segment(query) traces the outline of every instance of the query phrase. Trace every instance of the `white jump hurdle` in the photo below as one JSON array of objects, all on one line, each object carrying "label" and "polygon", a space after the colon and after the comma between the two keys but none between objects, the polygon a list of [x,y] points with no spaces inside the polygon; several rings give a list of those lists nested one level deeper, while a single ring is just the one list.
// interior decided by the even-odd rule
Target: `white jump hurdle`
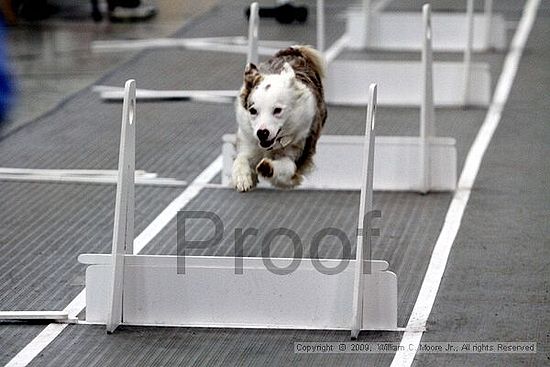
[{"label": "white jump hurdle", "polygon": [[[341,105],[362,105],[366,103],[367,96],[362,87],[367,84],[369,80],[376,80],[387,94],[381,95],[379,104],[391,106],[417,106],[421,104],[422,67],[421,63],[412,61],[385,61],[335,60],[330,65],[325,83],[326,91],[326,99],[330,104]],[[434,105],[442,107],[455,107],[464,105],[465,69],[463,64],[452,62],[433,62],[434,84]],[[471,68],[469,104],[476,106],[487,106],[490,100],[490,76],[488,64],[474,64]]]},{"label": "white jump hurdle", "polygon": [[[350,42],[358,38],[370,38],[367,28],[355,29],[356,33],[347,32],[329,48],[324,52],[328,65],[328,73],[325,81],[326,99],[329,103],[339,105],[364,105],[368,98],[363,86],[374,80],[384,91],[379,100],[379,105],[402,106],[418,106],[422,103],[423,67],[421,62],[407,61],[340,60],[335,58],[345,49],[349,48]],[[433,62],[434,102],[436,106],[454,107],[467,105],[476,106],[486,106],[490,103],[491,91],[491,83],[489,65],[485,63],[472,63],[470,57],[471,49],[466,46],[464,62]],[[427,30],[425,20],[419,28],[424,32],[417,32],[415,36],[422,41],[422,48],[424,53],[427,46],[425,41]],[[318,18],[324,19],[323,1],[318,1],[317,6]],[[317,37],[324,40],[324,24],[319,23]],[[366,11],[362,18],[369,19],[373,17],[370,11]],[[365,9],[369,9],[369,1],[365,1]],[[435,35],[438,30],[431,31]]]},{"label": "white jump hurdle", "polygon": [[[408,12],[386,12],[370,11],[371,7],[363,0],[363,7],[349,9],[345,14],[346,22],[346,33],[354,36],[349,38],[348,49],[362,49],[367,48],[400,51],[409,51],[420,50],[422,46],[422,13]],[[492,0],[485,0],[484,13],[467,13],[434,12],[432,17],[434,33],[433,47],[435,51],[456,52],[462,52],[467,46],[468,34],[474,28],[472,50],[477,51],[488,51],[492,49],[502,50],[507,47],[506,30],[506,24],[504,18],[501,14],[494,14],[492,10]]]},{"label": "white jump hurdle", "polygon": [[[314,259],[303,259],[296,270],[285,276],[275,274],[266,268],[264,258],[242,258],[242,274],[234,274],[235,258],[204,256],[186,256],[185,274],[177,274],[177,256],[132,255],[133,225],[133,172],[135,141],[135,113],[131,113],[135,100],[135,82],[129,81],[126,86],[120,154],[113,245],[112,254],[84,254],[79,256],[79,261],[87,265],[86,276],[86,322],[105,324],[108,332],[112,332],[120,325],[155,325],[197,327],[260,328],[325,329],[351,330],[354,338],[360,330],[397,330],[397,276],[389,270],[387,262],[366,259],[362,247],[370,246],[368,238],[354,233],[358,243],[356,259],[351,260],[344,270],[332,276],[319,271]],[[372,85],[362,149],[362,167],[363,177],[361,189],[360,228],[364,228],[362,218],[372,210],[372,184],[376,87]],[[286,267],[294,259],[270,258],[271,264],[280,268]],[[342,260],[321,260],[322,265],[327,268],[338,266]],[[370,233],[368,220],[363,233]],[[368,266],[370,272],[363,273],[362,266]]]},{"label": "white jump hurdle", "polygon": [[[424,46],[419,71],[420,92],[422,99],[419,129],[420,133],[418,137],[388,136],[379,136],[375,138],[374,168],[374,190],[403,191],[416,191],[424,193],[431,191],[452,191],[456,188],[457,176],[457,156],[455,139],[446,137],[436,137],[435,132],[433,90],[430,7],[426,4],[423,8],[425,30]],[[319,139],[315,159],[315,169],[305,180],[299,189],[359,190],[362,186],[362,178],[358,174],[361,170],[361,154],[365,140],[360,136],[324,136]],[[225,135],[223,139],[223,161],[222,184],[229,185],[231,181],[232,164],[236,154],[235,146],[236,140],[235,135]],[[265,182],[262,187],[270,187]]]}]

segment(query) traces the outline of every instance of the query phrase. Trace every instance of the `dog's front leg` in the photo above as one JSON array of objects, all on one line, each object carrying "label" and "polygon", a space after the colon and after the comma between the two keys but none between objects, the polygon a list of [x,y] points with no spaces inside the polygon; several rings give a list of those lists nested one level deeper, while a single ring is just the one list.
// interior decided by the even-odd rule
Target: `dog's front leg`
[{"label": "dog's front leg", "polygon": [[270,180],[271,183],[275,186],[283,188],[291,188],[296,186],[301,183],[301,178],[296,173],[296,164],[290,157],[284,157],[277,159],[263,158],[255,168],[258,174]]},{"label": "dog's front leg", "polygon": [[252,169],[250,162],[252,158],[249,154],[243,153],[239,153],[236,158],[233,164],[232,171],[232,181],[233,185],[238,191],[242,192],[246,192],[255,187],[257,183],[257,174]]}]

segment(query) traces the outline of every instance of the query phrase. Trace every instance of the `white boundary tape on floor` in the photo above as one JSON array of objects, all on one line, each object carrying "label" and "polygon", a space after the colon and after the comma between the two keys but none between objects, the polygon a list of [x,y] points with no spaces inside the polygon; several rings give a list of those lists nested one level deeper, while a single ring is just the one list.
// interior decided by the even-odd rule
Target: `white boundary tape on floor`
[{"label": "white boundary tape on floor", "polygon": [[[137,254],[176,216],[178,211],[184,207],[206,187],[205,183],[209,182],[221,171],[222,161],[221,156],[218,156],[198,177],[149,224],[134,241],[134,253]],[[59,324],[50,324],[43,330],[24,348],[8,362],[5,367],[25,367],[48,346],[65,328],[68,324]],[[74,322],[79,314],[83,311],[86,305],[86,289],[83,289],[69,304],[62,312],[67,313],[69,322]]]},{"label": "white boundary tape on floor", "polygon": [[[491,105],[483,123],[470,149],[455,193],[445,219],[444,225],[435,246],[416,302],[408,322],[407,327],[419,329],[425,327],[434,304],[450,253],[453,244],[461,224],[462,218],[483,159],[485,152],[500,121],[504,107],[508,99],[525,45],[535,20],[540,0],[528,0],[518,27],[512,41],[511,48],[506,58]],[[392,363],[391,367],[408,367],[412,365],[416,354],[416,350],[421,340],[423,332],[411,332],[407,331],[404,334],[400,344],[404,349],[397,352]],[[412,344],[415,348],[409,348]]]},{"label": "white boundary tape on floor", "polygon": [[[152,221],[141,233],[134,241],[134,254],[139,253],[172,219],[176,217],[178,211],[184,207],[206,187],[204,184],[209,182],[221,171],[222,163],[222,159],[219,155],[215,160],[206,167],[197,178]],[[25,367],[49,345],[52,341],[56,339],[67,326],[69,324],[50,324],[43,330],[4,366],[7,367]],[[86,289],[83,289],[69,304],[63,311],[67,312],[69,321],[74,321],[86,306]]]},{"label": "white boundary tape on floor", "polygon": [[28,344],[14,357],[3,367],[25,367],[49,345],[69,324],[49,324],[43,331]]}]

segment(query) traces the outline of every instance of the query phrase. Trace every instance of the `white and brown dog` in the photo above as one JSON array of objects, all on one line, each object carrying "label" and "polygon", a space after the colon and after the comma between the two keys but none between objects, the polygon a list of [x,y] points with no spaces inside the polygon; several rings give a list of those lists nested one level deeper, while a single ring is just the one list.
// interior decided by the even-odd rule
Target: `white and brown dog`
[{"label": "white and brown dog", "polygon": [[256,186],[259,175],[265,178],[278,188],[291,188],[300,184],[304,174],[312,167],[317,141],[327,116],[321,79],[324,75],[325,71],[323,58],[319,52],[308,46],[294,46],[277,53],[271,58],[257,67],[251,63],[246,66],[243,85],[236,103],[236,115],[238,124],[237,141],[237,155],[233,164],[232,179],[234,187],[241,192],[248,191]]}]

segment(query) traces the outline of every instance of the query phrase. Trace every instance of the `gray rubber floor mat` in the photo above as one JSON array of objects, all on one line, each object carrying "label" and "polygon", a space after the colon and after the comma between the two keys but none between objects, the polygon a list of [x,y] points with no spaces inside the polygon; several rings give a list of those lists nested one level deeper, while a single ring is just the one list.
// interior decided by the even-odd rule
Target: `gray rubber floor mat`
[{"label": "gray rubber floor mat", "polygon": [[[328,331],[273,330],[235,329],[202,329],[139,327],[121,327],[114,335],[106,335],[104,327],[94,326],[68,326],[60,338],[56,339],[43,354],[34,360],[29,366],[51,366],[66,367],[93,366],[284,366],[291,365],[324,366],[385,366],[391,364],[392,354],[363,354],[359,353],[339,354],[295,354],[293,350],[295,342],[308,341],[330,342],[349,341],[349,332]],[[380,340],[399,342],[401,333],[376,332],[360,334],[360,341],[373,341]]]},{"label": "gray rubber floor mat", "polygon": [[[62,310],[84,287],[84,274],[85,266],[78,263],[77,256],[81,253],[104,253],[110,251],[112,238],[115,189],[115,185],[85,185],[65,184],[11,183],[1,182],[0,191],[3,199],[0,205],[0,249],[3,260],[0,265],[0,310]],[[177,190],[162,188],[136,188],[136,236],[178,194]]]},{"label": "gray rubber floor mat", "polygon": [[44,324],[12,323],[14,322],[0,322],[0,364],[4,365],[7,363],[18,353],[44,329]]},{"label": "gray rubber floor mat", "polygon": [[[3,237],[13,238],[16,245],[7,248],[14,253],[5,258],[13,265],[8,273],[3,272],[11,298],[1,289],[3,309],[16,308],[18,304],[40,309],[63,307],[82,289],[84,268],[77,263],[76,256],[82,252],[108,252],[112,230],[112,212],[114,205],[114,187],[101,186],[0,183],[0,190],[5,190],[1,213]],[[102,327],[78,325],[69,327],[31,364],[56,366],[123,365],[273,365],[300,363],[315,365],[389,365],[392,355],[297,355],[292,352],[293,341],[349,341],[348,332],[141,328],[122,327],[116,335],[107,336]],[[101,102],[89,89],[70,99],[58,109],[0,142],[0,166],[48,168],[115,168],[117,163],[121,105]],[[233,106],[192,103],[139,103],[138,108],[137,168],[181,179],[193,179],[218,155],[221,135],[235,130]],[[405,324],[412,309],[427,266],[428,259],[444,219],[451,194],[375,193],[375,207],[383,212],[379,221],[382,234],[373,246],[373,257],[388,260],[399,279],[399,325]],[[213,211],[225,221],[228,232],[232,227],[289,225],[307,239],[322,226],[340,226],[347,234],[355,231],[358,194],[347,192],[290,192],[258,191],[243,195],[228,190],[205,190],[186,208]],[[121,85],[126,78],[135,77],[142,88],[232,89],[239,86],[245,56],[180,50],[144,51],[133,61],[101,80],[101,84]],[[182,29],[180,36],[245,35],[247,26],[242,20],[245,1],[221,6]],[[457,137],[460,166],[485,114],[485,109],[459,110],[437,109],[438,135]],[[381,108],[378,112],[377,134],[412,135],[418,132],[418,109],[397,109]],[[139,188],[136,213],[138,228],[142,228],[182,190]],[[361,108],[330,107],[326,134],[362,134],[365,111]],[[262,21],[262,35],[269,39],[292,39],[314,43],[313,17],[307,24],[282,27],[273,21]],[[147,253],[174,253],[176,244],[175,220],[145,249]],[[30,295],[16,288],[26,276],[17,267],[18,260],[36,254],[49,260],[22,265],[33,269]],[[329,44],[343,32],[343,24],[337,15],[346,3],[331,7],[328,29]],[[361,341],[399,341],[401,333],[362,333]],[[6,337],[0,340],[3,360],[18,350]],[[226,254],[232,250],[228,239],[208,254]],[[24,341],[37,330],[20,330],[18,325],[10,326]],[[339,256],[338,247],[331,243],[324,250],[325,256]],[[488,56],[496,65],[495,74],[500,70],[501,55]],[[193,230],[198,239],[206,234],[205,229],[197,226]],[[273,247],[277,254],[286,254],[289,250],[283,245]],[[257,254],[258,246],[252,245],[247,255]],[[66,288],[64,292],[58,290],[62,282]]]}]

